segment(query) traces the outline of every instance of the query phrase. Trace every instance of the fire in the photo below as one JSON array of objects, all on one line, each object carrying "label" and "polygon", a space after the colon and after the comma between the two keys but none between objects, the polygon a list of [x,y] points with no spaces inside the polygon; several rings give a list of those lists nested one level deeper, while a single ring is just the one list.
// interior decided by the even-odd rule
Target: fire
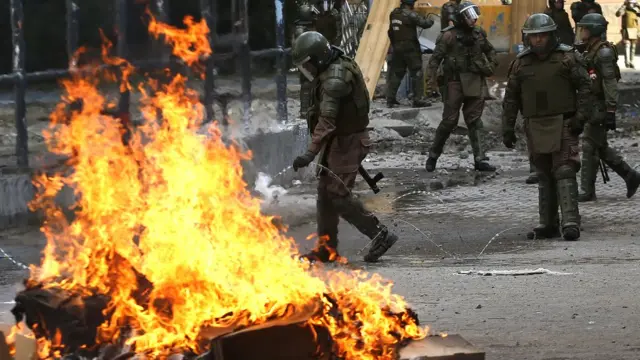
[{"label": "fire", "polygon": [[[48,239],[41,265],[32,269],[30,282],[82,295],[101,294],[109,296],[109,304],[104,313],[107,319],[100,327],[96,343],[116,343],[124,324],[134,329],[127,341],[139,352],[155,358],[178,349],[201,351],[201,339],[243,327],[263,324],[276,320],[305,319],[308,323],[326,327],[332,335],[336,353],[346,359],[394,359],[397,344],[403,340],[422,338],[427,334],[407,313],[405,299],[392,293],[391,285],[379,276],[357,271],[323,271],[299,260],[295,242],[260,212],[260,201],[251,196],[242,178],[241,162],[252,155],[224,142],[221,130],[214,126],[206,136],[196,133],[205,115],[198,93],[187,87],[186,78],[178,75],[168,84],[155,89],[153,94],[142,93],[141,109],[145,121],[136,130],[127,145],[120,139],[125,130],[122,123],[102,111],[110,102],[98,91],[98,76],[83,77],[77,74],[62,83],[66,95],[51,116],[51,126],[45,137],[50,151],[69,157],[73,170],[52,176],[42,175],[33,180],[40,193],[30,206],[45,212],[46,220],[42,230]],[[153,34],[162,33],[186,63],[194,63],[199,56],[210,54],[205,23],[186,18],[187,30],[179,30],[152,20],[149,29]],[[78,198],[72,221],[52,201],[64,186],[72,186]],[[82,99],[82,106],[69,112],[69,105]],[[57,334],[48,346],[60,344],[61,338]]]}]

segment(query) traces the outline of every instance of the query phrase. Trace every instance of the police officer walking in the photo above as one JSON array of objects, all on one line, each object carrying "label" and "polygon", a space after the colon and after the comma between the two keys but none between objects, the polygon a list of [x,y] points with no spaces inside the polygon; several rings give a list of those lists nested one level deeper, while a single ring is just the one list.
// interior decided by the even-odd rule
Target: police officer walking
[{"label": "police officer walking", "polygon": [[[298,8],[298,17],[295,22],[292,44],[302,33],[309,31],[316,31],[322,34],[328,39],[332,45],[339,46],[342,36],[342,18],[340,12],[332,6],[328,5],[326,11],[322,5],[319,9],[315,4],[302,3]],[[310,93],[309,82],[301,73],[299,77],[300,85],[300,118],[306,119],[310,98],[309,100]],[[331,0],[328,4],[334,4]]]},{"label": "police officer walking", "polygon": [[640,6],[636,0],[626,0],[622,6],[617,10],[616,15],[618,17],[622,17],[622,30],[621,28],[623,42],[625,47],[624,59],[626,68],[635,68],[633,63],[636,49],[636,44],[638,36],[638,16],[640,13]]},{"label": "police officer walking", "polygon": [[580,39],[579,47],[584,48],[584,56],[591,79],[591,92],[594,103],[594,113],[586,125],[582,145],[581,192],[579,196],[579,202],[596,200],[595,183],[599,167],[600,159],[620,176],[625,181],[627,189],[627,198],[633,197],[640,185],[640,174],[629,166],[615,150],[608,146],[607,137],[607,131],[616,129],[615,113],[617,108],[618,88],[618,81],[620,77],[620,71],[617,64],[618,55],[614,44],[602,40],[601,35],[607,31],[607,21],[601,14],[587,14],[577,23],[578,35]]},{"label": "police officer walking", "polygon": [[293,166],[294,171],[309,165],[319,154],[319,176],[317,204],[317,231],[319,241],[315,249],[304,257],[314,261],[329,262],[337,258],[339,216],[343,218],[372,240],[372,246],[363,259],[368,262],[375,262],[399,239],[351,194],[360,165],[369,151],[370,143],[367,127],[369,123],[369,96],[363,76],[357,63],[337,47],[330,46],[329,42],[319,32],[305,32],[293,43],[292,56],[293,62],[312,84],[310,122],[311,142],[306,153],[294,159]]},{"label": "police officer walking", "polygon": [[439,67],[442,63],[443,73],[441,86],[444,104],[443,118],[438,127],[426,163],[426,170],[430,172],[435,170],[437,161],[443,150],[445,144],[451,133],[457,126],[461,107],[468,130],[468,134],[473,152],[475,169],[481,171],[495,171],[495,167],[489,164],[483,146],[483,126],[481,118],[488,93],[486,77],[493,75],[498,63],[494,47],[487,38],[486,32],[480,27],[475,25],[480,13],[479,7],[470,2],[464,2],[459,5],[455,20],[455,24],[444,29],[436,41],[436,46],[428,64],[430,88],[435,89],[436,74]]},{"label": "police officer walking", "polygon": [[402,0],[401,5],[390,13],[390,24],[388,32],[392,49],[391,62],[391,66],[389,70],[389,82],[387,85],[387,106],[392,107],[399,104],[395,97],[408,68],[413,92],[412,107],[425,107],[432,104],[424,99],[424,80],[422,70],[422,54],[417,33],[417,27],[425,29],[434,25],[434,21],[418,14],[414,10],[415,0]]},{"label": "police officer walking", "polygon": [[577,240],[580,236],[580,216],[578,206],[578,189],[576,174],[580,167],[578,147],[580,134],[591,113],[590,91],[592,86],[581,56],[571,47],[557,42],[557,26],[547,14],[533,14],[526,21],[523,27],[526,47],[510,65],[507,85],[504,98],[502,120],[503,142],[507,148],[514,148],[516,140],[514,129],[518,112],[521,111],[524,119],[529,153],[538,173],[539,181],[538,187],[540,224],[527,234],[528,239],[560,237],[560,231],[558,215],[558,204],[562,214],[561,235],[567,240]]}]

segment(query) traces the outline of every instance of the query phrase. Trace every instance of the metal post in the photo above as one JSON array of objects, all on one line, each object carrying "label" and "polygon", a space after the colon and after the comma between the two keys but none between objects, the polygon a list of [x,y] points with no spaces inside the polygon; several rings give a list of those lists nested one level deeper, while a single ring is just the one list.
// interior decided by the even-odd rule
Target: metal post
[{"label": "metal post", "polygon": [[[117,38],[117,56],[126,60],[127,54],[127,28],[128,0],[116,0],[116,10]],[[118,115],[121,119],[125,118],[130,119],[130,91],[125,87],[120,86],[120,96],[118,106]],[[120,81],[126,80],[121,76]]]},{"label": "metal post", "polygon": [[78,34],[79,24],[78,18],[79,12],[79,8],[77,4],[77,0],[66,0],[66,32],[67,48],[69,68],[71,69],[75,69],[77,65],[76,60],[74,55],[78,48]]},{"label": "metal post", "polygon": [[[214,120],[215,114],[213,107],[214,93],[215,86],[214,79],[214,61],[213,56],[211,56],[205,60],[206,64],[204,83],[204,94],[203,103],[206,113],[205,123],[207,123]],[[206,21],[209,31],[208,40],[212,50],[214,49],[214,41],[216,37],[216,29],[217,23],[215,22],[216,4],[215,0],[200,0],[200,7],[202,18]],[[226,126],[227,124],[223,113],[222,124]]]},{"label": "metal post", "polygon": [[287,79],[286,75],[288,71],[284,49],[285,47],[285,35],[284,12],[284,0],[275,0],[276,29],[276,46],[279,51],[277,58],[277,71],[276,75],[277,93],[277,112],[278,120],[282,122],[287,122]]},{"label": "metal post", "polygon": [[28,143],[26,115],[26,103],[25,99],[26,93],[25,58],[25,44],[23,30],[24,20],[23,5],[22,0],[10,0],[11,14],[12,39],[13,51],[13,72],[18,76],[14,85],[15,93],[15,124],[17,136],[16,141],[16,149],[17,165],[20,167],[28,167],[29,163],[28,154]]},{"label": "metal post", "polygon": [[243,120],[245,129],[248,129],[251,119],[251,106],[252,102],[251,87],[251,57],[249,44],[248,7],[248,0],[240,0],[240,6],[239,13],[241,17],[240,22],[241,26],[240,30],[242,34],[241,36],[242,42],[239,49],[240,66],[241,70],[242,78],[243,108]]}]

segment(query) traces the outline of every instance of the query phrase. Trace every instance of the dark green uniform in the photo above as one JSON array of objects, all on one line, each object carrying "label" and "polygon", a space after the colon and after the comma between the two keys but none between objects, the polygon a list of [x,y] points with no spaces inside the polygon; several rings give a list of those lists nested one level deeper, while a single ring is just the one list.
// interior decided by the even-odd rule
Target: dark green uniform
[{"label": "dark green uniform", "polygon": [[365,257],[366,262],[376,261],[399,239],[369,211],[364,206],[352,193],[359,167],[369,151],[370,143],[368,132],[370,100],[369,95],[361,70],[355,61],[347,56],[338,48],[334,47],[330,49],[326,39],[316,32],[309,32],[304,34],[295,42],[292,54],[293,60],[299,68],[304,68],[308,63],[317,73],[311,83],[311,104],[309,114],[309,126],[311,134],[311,141],[306,154],[295,159],[293,166],[294,170],[308,165],[317,156],[321,166],[317,172],[319,177],[317,204],[317,232],[320,240],[315,249],[306,257],[324,262],[334,260],[337,254],[339,217],[343,218],[372,240],[372,245],[369,252]]},{"label": "dark green uniform", "polygon": [[451,25],[455,22],[455,18],[458,5],[460,4],[460,0],[451,0],[443,4],[441,8],[441,29],[445,29]]},{"label": "dark green uniform", "polygon": [[580,0],[582,1],[577,1],[571,4],[570,8],[571,12],[572,19],[574,20],[574,23],[578,23],[582,18],[585,14],[592,13],[603,14],[602,10],[601,5],[593,0]]},{"label": "dark green uniform", "polygon": [[427,170],[432,172],[435,168],[435,163],[443,151],[444,146],[451,133],[457,126],[461,109],[468,128],[468,135],[474,155],[476,169],[481,170],[492,171],[496,169],[488,164],[482,141],[483,127],[481,118],[488,93],[486,77],[491,76],[498,64],[496,53],[494,48],[487,38],[486,32],[480,27],[467,28],[452,26],[445,28],[437,40],[427,68],[430,89],[436,88],[437,71],[441,63],[443,68],[443,82],[440,86],[444,101],[443,118],[437,129],[434,141],[431,147],[427,164]]},{"label": "dark green uniform", "polygon": [[589,100],[590,82],[582,58],[570,47],[560,44],[545,57],[539,57],[528,48],[518,55],[510,66],[507,85],[503,105],[503,134],[506,145],[515,138],[514,129],[517,115],[520,110],[524,118],[530,157],[537,171],[539,180],[539,204],[540,224],[528,237],[553,237],[558,235],[558,203],[562,213],[562,228],[566,239],[574,240],[579,237],[580,218],[577,199],[578,193],[576,174],[580,167],[578,135],[591,111]]},{"label": "dark green uniform", "polygon": [[625,59],[625,64],[627,68],[635,68],[633,63],[636,49],[636,44],[638,36],[638,18],[640,11],[640,6],[637,2],[626,1],[617,11],[615,16],[622,17],[621,35],[625,46],[625,51],[624,55]]},{"label": "dark green uniform", "polygon": [[[339,46],[341,42],[342,34],[342,17],[339,11],[334,8],[324,11],[319,10],[317,5],[309,4],[302,4],[298,10],[298,18],[295,22],[295,26],[292,40],[292,44],[302,33],[309,31],[317,31],[327,38],[332,45]],[[308,80],[301,74],[300,77],[300,118],[306,118],[310,100],[310,89]]]},{"label": "dark green uniform", "polygon": [[627,185],[627,197],[633,196],[640,183],[640,175],[627,164],[618,153],[607,144],[607,117],[609,117],[609,128],[612,128],[611,118],[615,119],[615,113],[617,106],[618,90],[617,83],[621,76],[617,64],[617,53],[613,44],[601,40],[597,37],[592,39],[587,45],[585,53],[585,59],[592,81],[591,92],[594,103],[594,114],[586,125],[583,137],[582,150],[581,193],[579,197],[579,201],[591,201],[596,199],[595,183],[599,167],[599,159],[624,179]]},{"label": "dark green uniform", "polygon": [[410,74],[411,83],[413,88],[413,98],[414,106],[425,106],[430,105],[422,99],[424,95],[424,81],[422,71],[422,55],[417,34],[417,27],[424,28],[430,28],[435,22],[418,14],[407,5],[401,5],[401,7],[395,9],[389,14],[390,22],[388,33],[392,46],[391,67],[389,70],[389,82],[387,85],[387,105],[391,107],[397,103],[396,96],[399,87],[408,69]]}]

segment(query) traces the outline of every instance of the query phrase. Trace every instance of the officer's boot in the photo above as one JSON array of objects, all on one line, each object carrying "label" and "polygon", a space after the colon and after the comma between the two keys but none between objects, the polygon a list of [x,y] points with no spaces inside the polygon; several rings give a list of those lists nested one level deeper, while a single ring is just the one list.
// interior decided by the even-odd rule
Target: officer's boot
[{"label": "officer's boot", "polygon": [[300,77],[300,112],[299,116],[302,120],[307,118],[307,113],[310,102],[311,92],[310,82],[302,74]]},{"label": "officer's boot", "polygon": [[632,64],[631,55],[631,44],[629,41],[625,41],[624,44],[624,51],[625,49],[624,58],[626,68],[631,68]]},{"label": "officer's boot", "polygon": [[525,181],[526,184],[537,184],[539,181],[538,175],[536,171],[535,167],[530,160],[529,167],[530,174],[529,176]]},{"label": "officer's boot", "polygon": [[619,154],[612,149],[608,147],[606,148],[603,159],[608,166],[625,181],[627,189],[627,198],[631,198],[637,191],[640,184],[640,174],[626,163]]},{"label": "officer's boot", "polygon": [[483,147],[483,131],[482,133],[483,125],[481,119],[478,119],[472,123],[468,125],[468,134],[471,146],[473,151],[474,157],[474,167],[476,171],[489,172],[494,171],[497,169],[489,163]]},{"label": "officer's boot", "polygon": [[400,104],[397,99],[396,95],[400,86],[404,75],[399,77],[399,74],[393,73],[393,69],[389,69],[390,73],[389,73],[387,85],[386,104],[388,108],[392,108],[396,105]]},{"label": "officer's boot", "polygon": [[329,262],[333,262],[339,258],[337,247],[338,247],[338,230],[339,216],[333,206],[331,199],[327,193],[323,192],[319,192],[316,203],[317,213],[317,228],[318,240],[313,250],[301,257],[310,261]]},{"label": "officer's boot", "polygon": [[564,240],[573,241],[579,239],[580,235],[580,217],[578,205],[578,185],[575,177],[575,173],[571,167],[567,165],[562,165],[555,173],[558,198],[562,215],[562,232]]},{"label": "officer's boot", "polygon": [[453,126],[457,126],[457,122],[452,126],[448,123],[443,120],[440,123],[436,131],[435,135],[429,154],[428,158],[426,162],[425,167],[428,172],[433,172],[436,168],[436,164],[439,157],[442,153],[444,149],[444,146],[450,135],[453,130]]},{"label": "officer's boot", "polygon": [[[596,181],[599,162],[599,157],[583,152],[582,162],[581,166],[580,189],[581,190],[578,196],[578,202],[584,202],[595,201],[596,199],[595,183]],[[584,142],[583,147],[588,146]]]},{"label": "officer's boot", "polygon": [[629,59],[630,59],[629,67],[633,69],[635,68],[634,61],[635,54],[636,48],[636,41],[638,40],[631,40],[630,43],[630,55]]},{"label": "officer's boot", "polygon": [[556,238],[561,236],[559,227],[558,206],[557,196],[555,182],[548,175],[542,174],[538,174],[539,184],[538,182],[539,202],[539,220],[540,224],[527,234],[527,238],[531,240],[536,239],[547,239]]},{"label": "officer's boot", "polygon": [[365,208],[363,203],[352,196],[346,197],[338,198],[334,199],[333,203],[334,207],[341,217],[355,227],[362,233],[372,240],[371,246],[369,251],[364,257],[364,261],[369,262],[376,262],[382,255],[386,253],[389,249],[399,238],[389,230],[385,225],[381,224],[376,216]]},{"label": "officer's boot", "polygon": [[415,108],[424,107],[430,107],[432,103],[424,98],[424,81],[421,70],[418,71],[412,72],[411,81],[413,92],[412,106]]}]

